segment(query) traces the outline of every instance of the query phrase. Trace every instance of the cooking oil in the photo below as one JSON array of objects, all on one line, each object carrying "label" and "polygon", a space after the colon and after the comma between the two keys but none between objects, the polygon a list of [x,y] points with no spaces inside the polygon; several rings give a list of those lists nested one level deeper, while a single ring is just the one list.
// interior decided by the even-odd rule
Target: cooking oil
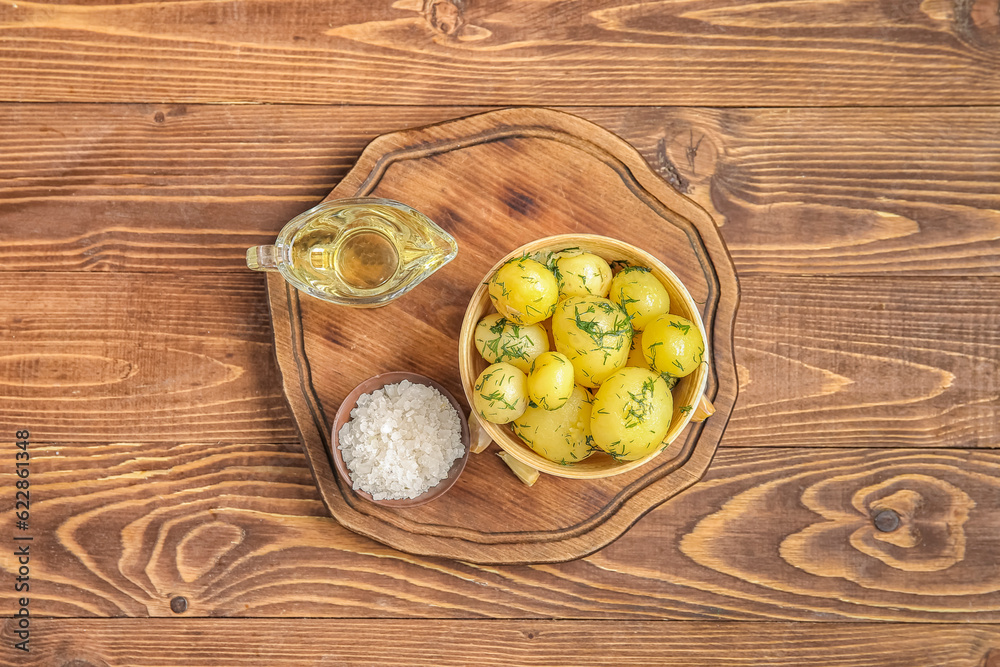
[{"label": "cooking oil", "polygon": [[296,217],[283,228],[273,246],[258,246],[247,251],[247,265],[254,270],[278,270],[294,286],[318,298],[345,305],[368,307],[383,305],[405,293],[453,258],[458,250],[453,238],[424,215],[404,204],[385,199],[367,198],[326,202]]}]

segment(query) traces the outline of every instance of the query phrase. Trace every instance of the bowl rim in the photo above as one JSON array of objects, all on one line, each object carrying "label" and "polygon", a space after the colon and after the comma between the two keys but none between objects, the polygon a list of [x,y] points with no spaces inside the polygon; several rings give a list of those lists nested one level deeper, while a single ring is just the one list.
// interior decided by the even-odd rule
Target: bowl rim
[{"label": "bowl rim", "polygon": [[[339,406],[332,425],[328,448],[337,473],[349,491],[360,498],[377,505],[395,508],[414,507],[428,503],[444,495],[457,481],[464,470],[470,456],[470,431],[467,419],[461,406],[453,394],[437,381],[421,374],[403,371],[390,371],[373,376],[359,383],[345,398]],[[339,432],[343,425],[350,420],[350,413],[355,407],[360,396],[392,384],[396,384],[404,380],[435,388],[445,396],[457,413],[460,421],[462,442],[464,449],[463,455],[454,461],[448,475],[435,486],[422,494],[412,498],[389,500],[376,500],[367,492],[360,489],[354,489],[350,473],[339,449]]]},{"label": "bowl rim", "polygon": [[[623,247],[666,275],[680,294],[705,343],[704,362],[694,373],[700,375],[691,402],[692,408],[696,408],[706,393],[712,360],[708,336],[698,306],[683,281],[659,258],[627,241],[603,235],[584,233],[568,233],[538,238],[518,246],[495,263],[483,276],[469,300],[463,320],[459,345],[459,359],[463,382],[463,390],[470,405],[474,405],[469,384],[465,382],[466,350],[471,345],[474,356],[479,354],[474,345],[474,332],[478,319],[478,308],[473,307],[486,291],[489,278],[506,262],[525,253],[529,255],[544,251],[547,246],[585,242],[604,243],[613,246]],[[674,435],[664,446],[641,458],[620,463],[604,471],[573,471],[573,465],[565,466],[546,460],[508,432],[509,425],[494,424],[480,419],[481,426],[487,431],[497,445],[523,463],[550,475],[578,479],[588,479],[608,477],[625,473],[642,466],[661,455],[669,445],[677,440],[694,416],[696,409],[681,413],[680,420],[671,424],[670,430]],[[518,443],[511,447],[504,441],[509,437]],[[473,410],[472,418],[477,418]]]}]

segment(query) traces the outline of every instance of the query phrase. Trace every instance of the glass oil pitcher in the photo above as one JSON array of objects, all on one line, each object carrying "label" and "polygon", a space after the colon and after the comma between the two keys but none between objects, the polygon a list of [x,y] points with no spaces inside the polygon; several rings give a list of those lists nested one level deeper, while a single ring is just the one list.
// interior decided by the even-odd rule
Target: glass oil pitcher
[{"label": "glass oil pitcher", "polygon": [[403,295],[456,256],[458,248],[454,239],[427,217],[405,204],[382,198],[354,198],[324,202],[292,219],[280,232],[274,244],[249,248],[246,254],[247,267],[260,271],[279,271],[291,285],[319,299],[343,305],[358,307],[379,307]]}]

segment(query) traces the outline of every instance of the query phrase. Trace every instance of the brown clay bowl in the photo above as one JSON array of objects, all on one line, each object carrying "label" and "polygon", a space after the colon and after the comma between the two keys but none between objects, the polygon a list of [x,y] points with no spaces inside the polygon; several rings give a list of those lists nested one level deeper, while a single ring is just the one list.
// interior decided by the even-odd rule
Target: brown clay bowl
[{"label": "brown clay bowl", "polygon": [[[650,268],[667,290],[671,301],[670,312],[688,319],[697,325],[705,342],[710,340],[705,330],[697,304],[679,278],[657,258],[635,246],[612,238],[587,234],[567,234],[539,239],[514,249],[487,272],[470,299],[462,325],[459,343],[460,370],[463,388],[471,405],[473,401],[475,380],[489,364],[478,353],[474,341],[475,328],[480,319],[494,310],[488,291],[487,283],[497,269],[513,257],[576,247],[599,256],[610,262],[623,261]],[[481,425],[499,446],[521,462],[542,472],[557,476],[581,479],[596,479],[624,473],[643,465],[660,455],[661,449],[635,461],[619,462],[602,453],[596,453],[577,463],[562,465],[544,458],[525,445],[508,425],[500,425],[481,420]],[[714,412],[714,408],[704,395],[709,372],[707,362],[691,374],[681,379],[673,392],[675,409],[670,428],[664,440],[664,448],[677,438],[690,421],[702,421]],[[705,359],[710,364],[709,348],[706,344]]]},{"label": "brown clay bowl", "polygon": [[385,386],[398,383],[405,380],[435,388],[447,398],[458,414],[460,421],[464,455],[454,462],[447,477],[426,492],[413,498],[394,500],[374,500],[370,494],[359,489],[352,489],[354,494],[378,505],[398,508],[418,506],[439,498],[453,486],[465,468],[470,452],[470,433],[467,420],[460,405],[451,393],[435,381],[422,375],[406,372],[389,372],[367,379],[352,390],[340,405],[335,417],[330,440],[331,453],[337,472],[350,489],[353,485],[349,471],[339,448],[339,430],[351,419],[350,415],[360,397]]}]

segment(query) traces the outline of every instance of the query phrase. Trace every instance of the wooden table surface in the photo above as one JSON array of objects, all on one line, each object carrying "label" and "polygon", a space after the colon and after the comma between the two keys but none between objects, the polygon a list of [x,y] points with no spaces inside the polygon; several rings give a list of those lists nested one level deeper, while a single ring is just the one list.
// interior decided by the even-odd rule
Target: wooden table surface
[{"label": "wooden table surface", "polygon": [[[593,0],[210,1],[79,3],[3,0],[0,7],[0,478],[6,500],[1,533],[2,665],[686,665],[1000,665],[1000,87],[1000,11],[997,0],[759,2],[715,0],[604,2]],[[743,284],[735,337],[741,392],[726,435],[704,480],[649,513],[618,541],[586,558],[556,565],[484,566],[406,555],[347,531],[329,516],[317,493],[280,388],[262,275],[245,270],[244,248],[271,241],[285,221],[322,199],[378,134],[510,105],[548,105],[589,119],[631,142],[662,176],[715,217]],[[16,528],[17,431],[29,430],[29,528]],[[895,511],[897,527],[873,525],[882,510]]]}]

